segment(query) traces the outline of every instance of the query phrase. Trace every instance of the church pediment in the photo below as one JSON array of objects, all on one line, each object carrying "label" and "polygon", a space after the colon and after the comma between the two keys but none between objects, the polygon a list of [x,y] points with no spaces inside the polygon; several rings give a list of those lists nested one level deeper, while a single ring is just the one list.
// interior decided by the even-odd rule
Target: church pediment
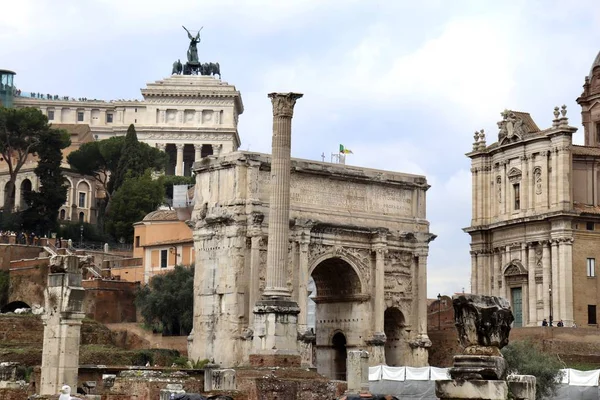
[{"label": "church pediment", "polygon": [[523,265],[519,260],[513,260],[508,264],[504,270],[504,276],[513,276],[526,275],[529,273],[528,272]]},{"label": "church pediment", "polygon": [[515,167],[514,167],[510,169],[507,175],[508,175],[508,179],[509,179],[511,183],[515,183],[521,180],[521,174],[522,176],[521,170]]}]

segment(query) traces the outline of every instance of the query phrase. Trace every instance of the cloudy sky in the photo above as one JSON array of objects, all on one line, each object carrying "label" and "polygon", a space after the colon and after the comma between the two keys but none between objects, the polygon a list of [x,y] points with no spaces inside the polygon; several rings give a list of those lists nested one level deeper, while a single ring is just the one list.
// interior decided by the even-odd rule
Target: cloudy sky
[{"label": "cloudy sky", "polygon": [[[355,152],[348,157],[348,164],[426,175],[431,188],[428,193],[428,219],[437,238],[430,246],[428,297],[470,289],[469,237],[460,229],[470,224],[470,164],[464,154],[471,149],[473,131],[485,128],[489,144],[496,136],[500,110],[507,108],[529,112],[542,129],[551,124],[553,106],[567,104],[572,126],[581,126],[576,100],[592,62],[600,48],[600,6],[596,0],[559,1],[411,0],[160,0],[5,0],[0,7],[0,67],[15,70],[17,85],[21,90],[102,99],[138,98],[145,83],[169,76],[173,60],[185,58],[188,40],[181,24],[194,31],[203,26],[199,55],[202,61],[219,61],[224,80],[241,90],[245,108],[239,126],[243,150],[270,152],[271,112],[267,92],[296,91],[306,94],[296,105],[292,156],[320,160],[320,154],[336,152],[340,142]],[[582,142],[582,132],[576,133],[575,142]]]}]

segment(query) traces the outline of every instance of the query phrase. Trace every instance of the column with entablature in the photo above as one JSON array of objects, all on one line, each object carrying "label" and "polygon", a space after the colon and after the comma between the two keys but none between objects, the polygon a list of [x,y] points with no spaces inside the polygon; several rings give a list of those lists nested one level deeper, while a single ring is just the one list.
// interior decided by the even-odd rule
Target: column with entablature
[{"label": "column with entablature", "polygon": [[543,311],[543,318],[549,318],[550,312],[550,295],[549,290],[552,284],[551,277],[550,245],[549,241],[544,241],[541,243],[542,247],[542,285]]},{"label": "column with entablature", "polygon": [[536,267],[535,256],[535,247],[534,243],[528,243],[528,254],[527,259],[528,277],[529,299],[529,325],[533,326],[537,325],[537,287],[535,279],[535,271]]},{"label": "column with entablature", "polygon": [[202,144],[194,144],[195,154],[195,156],[194,161],[199,161],[202,157]]}]

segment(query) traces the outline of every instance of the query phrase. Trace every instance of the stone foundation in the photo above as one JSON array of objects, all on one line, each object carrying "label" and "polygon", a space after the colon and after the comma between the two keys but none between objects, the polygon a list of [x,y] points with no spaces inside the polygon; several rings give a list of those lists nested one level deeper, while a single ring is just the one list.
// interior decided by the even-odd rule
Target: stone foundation
[{"label": "stone foundation", "polygon": [[436,381],[436,395],[439,399],[448,400],[462,399],[493,400],[506,400],[508,396],[508,384],[504,381],[476,380],[467,381],[447,380]]},{"label": "stone foundation", "polygon": [[253,367],[283,367],[287,368],[294,367],[301,367],[301,356],[297,355],[275,354],[251,354],[249,357],[250,365]]}]

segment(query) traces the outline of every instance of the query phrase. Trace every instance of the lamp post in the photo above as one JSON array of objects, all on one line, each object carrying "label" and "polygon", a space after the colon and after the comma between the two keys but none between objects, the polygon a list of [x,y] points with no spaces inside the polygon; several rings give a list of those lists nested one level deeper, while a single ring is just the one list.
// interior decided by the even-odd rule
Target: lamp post
[{"label": "lamp post", "polygon": [[80,248],[82,248],[83,235],[83,231],[84,231],[83,225],[80,225]]},{"label": "lamp post", "polygon": [[550,285],[549,290],[549,295],[550,309],[549,322],[549,326],[552,327],[553,325],[553,305],[552,292],[552,288]]},{"label": "lamp post", "polygon": [[438,330],[441,330],[441,294],[439,294],[437,295],[438,303]]}]

